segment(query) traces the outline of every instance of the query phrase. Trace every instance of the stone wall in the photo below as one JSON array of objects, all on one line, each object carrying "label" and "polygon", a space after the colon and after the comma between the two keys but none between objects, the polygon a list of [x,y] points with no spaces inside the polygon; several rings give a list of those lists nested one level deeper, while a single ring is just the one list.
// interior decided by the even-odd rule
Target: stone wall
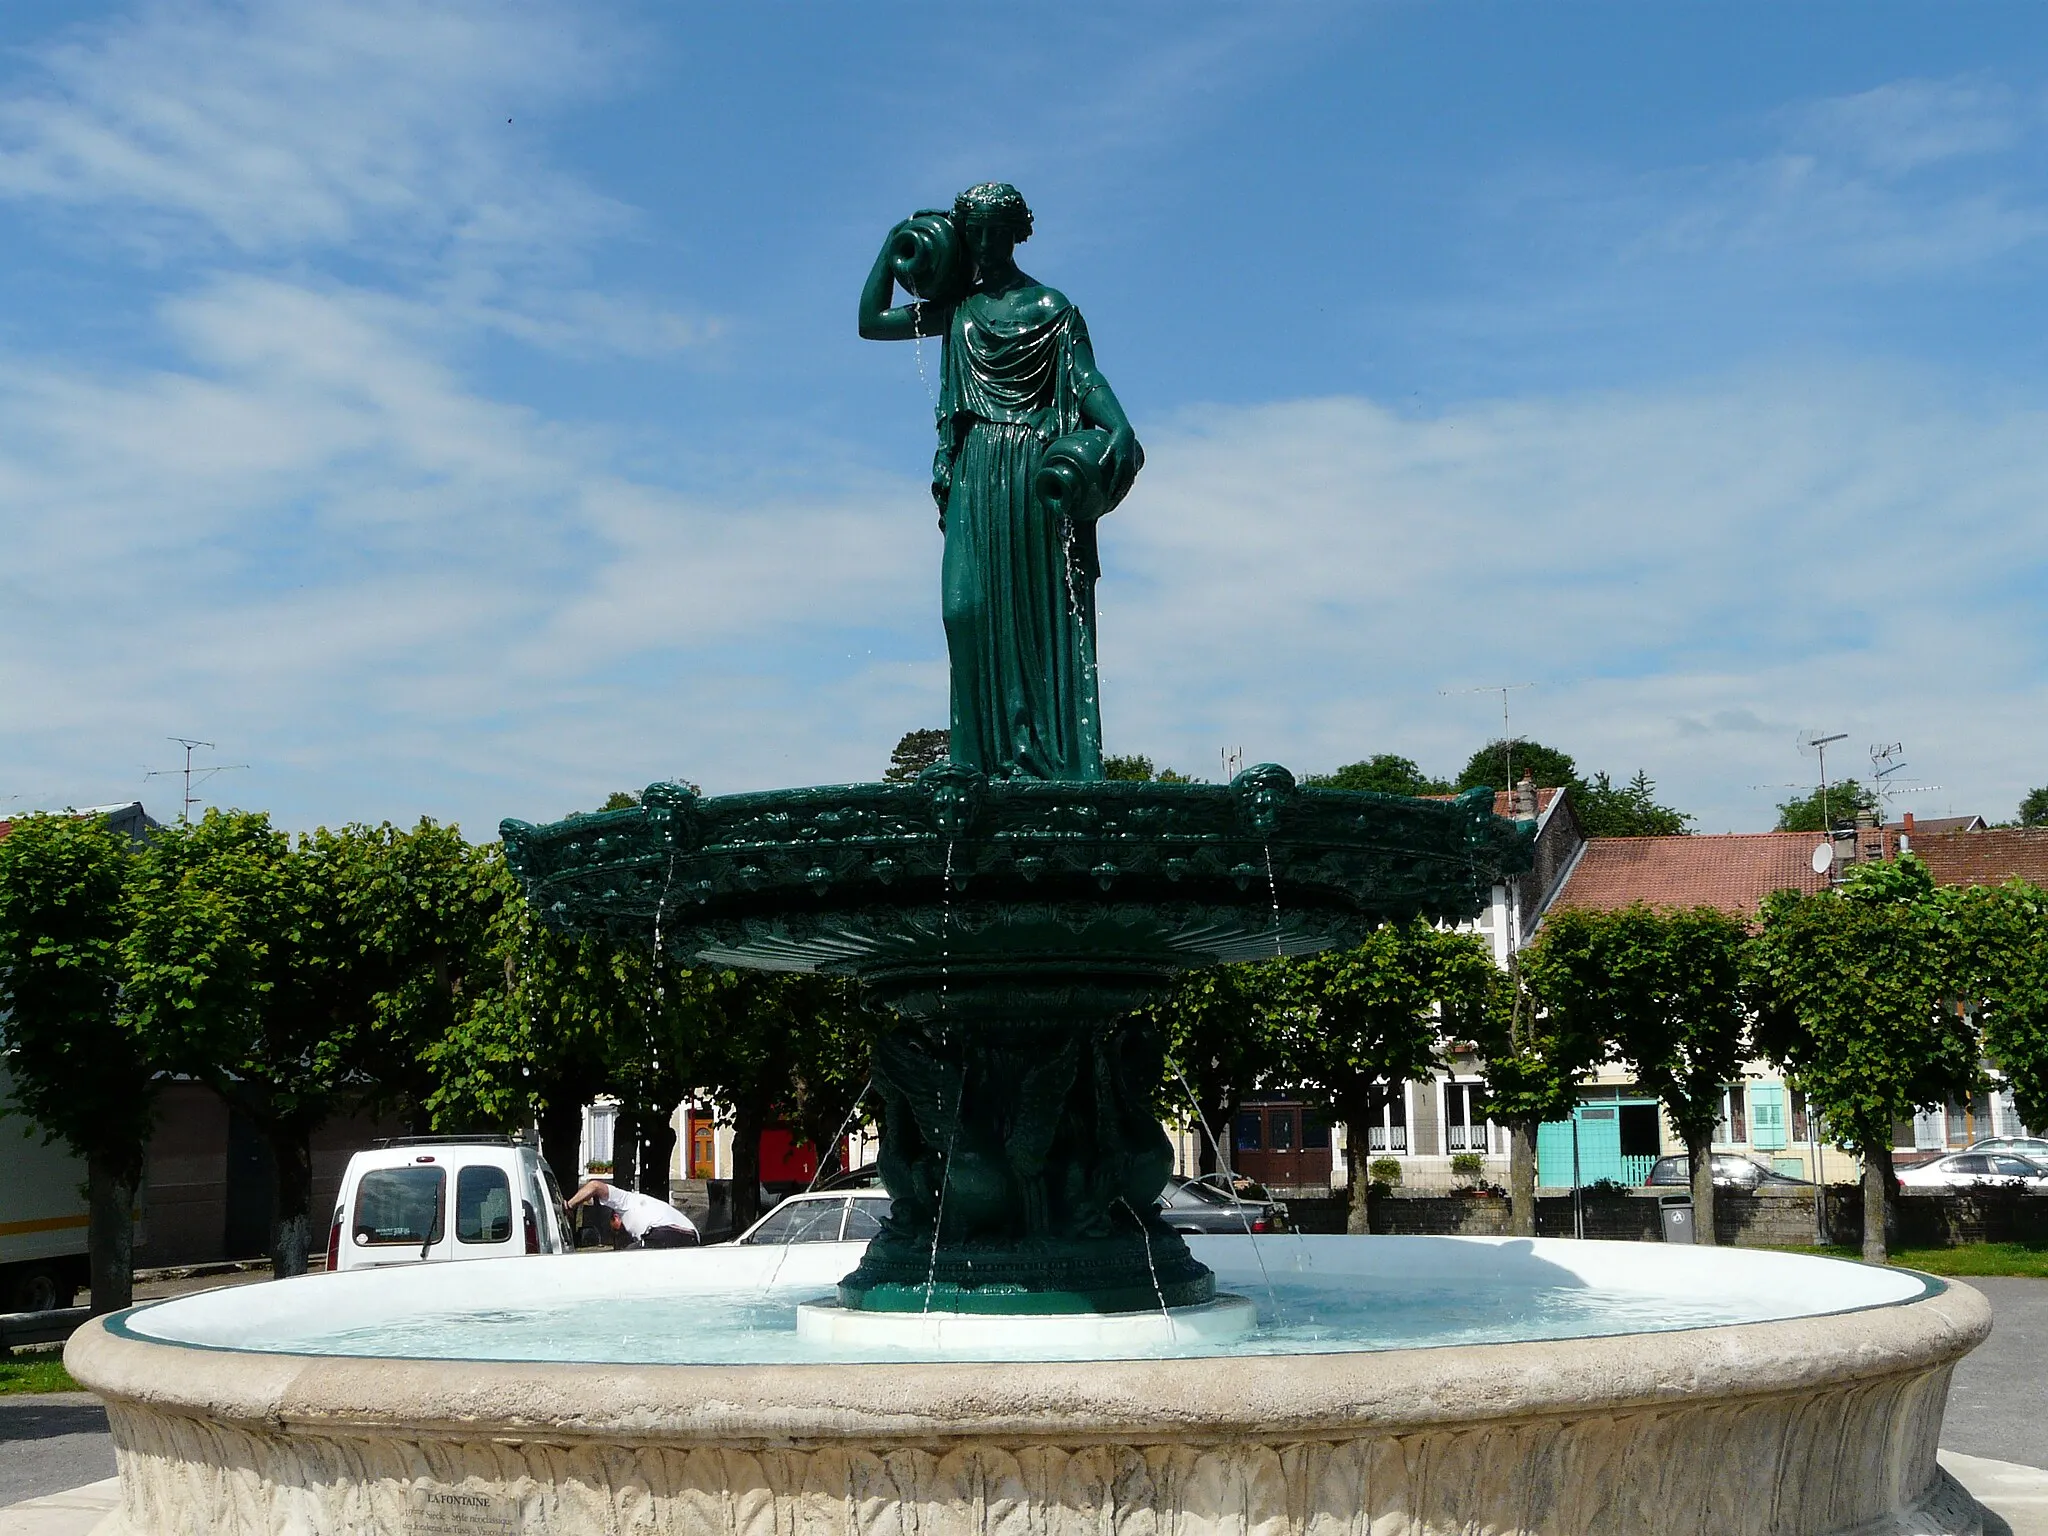
[{"label": "stone wall", "polygon": [[[1896,1247],[1938,1247],[1975,1242],[2048,1242],[2048,1198],[1991,1191],[1910,1195],[1899,1199]],[[1805,1246],[1816,1242],[1815,1202],[1809,1192],[1761,1195],[1722,1190],[1716,1197],[1716,1233],[1723,1245],[1779,1248]],[[1371,1231],[1391,1235],[1501,1235],[1508,1230],[1508,1200],[1494,1197],[1420,1197],[1395,1194],[1374,1200],[1371,1210]],[[1585,1200],[1585,1236],[1605,1240],[1661,1240],[1661,1223],[1656,1195],[1634,1194]],[[1827,1190],[1828,1237],[1832,1243],[1855,1245],[1862,1241],[1861,1189],[1844,1185]],[[1343,1233],[1348,1203],[1343,1195],[1326,1199],[1289,1201],[1289,1212],[1298,1230],[1311,1233]],[[1572,1200],[1569,1195],[1538,1197],[1538,1235],[1546,1237],[1574,1236]]]}]

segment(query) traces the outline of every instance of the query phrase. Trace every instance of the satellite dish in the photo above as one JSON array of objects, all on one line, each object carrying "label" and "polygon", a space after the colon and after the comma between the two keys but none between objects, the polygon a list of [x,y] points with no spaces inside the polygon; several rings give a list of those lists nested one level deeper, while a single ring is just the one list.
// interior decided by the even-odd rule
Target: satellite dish
[{"label": "satellite dish", "polygon": [[1810,865],[1815,874],[1827,874],[1834,863],[1834,850],[1831,842],[1824,842],[1815,846],[1811,854]]}]

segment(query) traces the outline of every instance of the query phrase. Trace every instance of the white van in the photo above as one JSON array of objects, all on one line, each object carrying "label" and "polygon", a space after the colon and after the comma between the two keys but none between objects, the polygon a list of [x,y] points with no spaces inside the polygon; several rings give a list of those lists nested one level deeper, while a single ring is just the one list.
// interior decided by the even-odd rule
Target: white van
[{"label": "white van", "polygon": [[327,1242],[328,1272],[428,1261],[452,1261],[567,1252],[571,1246],[561,1192],[549,1167],[530,1143],[503,1137],[427,1136],[390,1139],[353,1156],[342,1180]]},{"label": "white van", "polygon": [[[75,1293],[90,1285],[85,1164],[61,1141],[45,1143],[42,1129],[12,1109],[0,1116],[0,1312],[37,1311],[71,1306]],[[4,1066],[0,1066],[0,1110],[12,1101],[12,1084]]]}]

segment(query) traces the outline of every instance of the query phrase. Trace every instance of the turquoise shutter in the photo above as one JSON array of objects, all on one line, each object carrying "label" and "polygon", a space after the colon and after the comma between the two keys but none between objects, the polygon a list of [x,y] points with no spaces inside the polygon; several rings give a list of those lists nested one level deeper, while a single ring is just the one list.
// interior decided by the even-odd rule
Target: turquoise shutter
[{"label": "turquoise shutter", "polygon": [[1788,1145],[1787,1124],[1787,1097],[1783,1085],[1778,1083],[1750,1084],[1750,1145],[1759,1150],[1781,1149]]}]

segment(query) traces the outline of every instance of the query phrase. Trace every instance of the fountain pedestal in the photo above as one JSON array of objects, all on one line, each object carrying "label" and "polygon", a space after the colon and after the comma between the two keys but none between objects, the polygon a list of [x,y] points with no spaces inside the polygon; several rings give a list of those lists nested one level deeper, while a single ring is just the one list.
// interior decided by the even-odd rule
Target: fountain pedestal
[{"label": "fountain pedestal", "polygon": [[1533,827],[1494,817],[1490,790],[1443,801],[1299,787],[1285,769],[1261,764],[1226,785],[999,780],[943,764],[910,783],[852,785],[703,799],[681,785],[650,785],[640,806],[539,827],[505,822],[507,855],[549,924],[656,944],[682,962],[852,976],[892,1019],[876,1041],[872,1072],[881,1107],[880,1177],[892,1197],[892,1216],[838,1292],[849,1311],[1032,1314],[1145,1312],[1209,1302],[1214,1281],[1155,1209],[1173,1162],[1153,1098],[1165,1064],[1158,1034],[1130,1013],[1192,966],[1306,953],[1360,940],[1383,920],[1462,919],[1478,912],[1501,877],[1529,866]]}]

